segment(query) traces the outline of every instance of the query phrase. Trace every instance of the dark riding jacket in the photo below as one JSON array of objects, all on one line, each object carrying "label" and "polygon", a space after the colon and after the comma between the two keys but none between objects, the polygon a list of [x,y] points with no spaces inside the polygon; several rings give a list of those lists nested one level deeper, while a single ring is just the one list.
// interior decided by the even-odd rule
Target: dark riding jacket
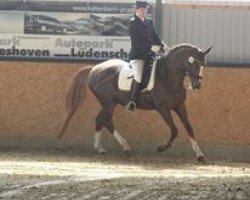
[{"label": "dark riding jacket", "polygon": [[144,22],[139,18],[135,15],[134,16],[130,21],[129,26],[129,30],[131,41],[131,49],[129,57],[130,60],[143,60],[147,59],[147,57],[150,51],[152,45],[162,45],[161,39],[159,37],[155,31],[152,20],[147,19],[146,18]]}]

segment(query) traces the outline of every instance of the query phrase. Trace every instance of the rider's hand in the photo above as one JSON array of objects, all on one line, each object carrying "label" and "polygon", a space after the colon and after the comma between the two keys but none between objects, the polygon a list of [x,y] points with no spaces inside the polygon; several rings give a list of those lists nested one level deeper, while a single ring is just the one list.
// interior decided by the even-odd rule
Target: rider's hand
[{"label": "rider's hand", "polygon": [[151,51],[156,54],[158,54],[161,49],[161,46],[159,45],[152,45],[151,47]]},{"label": "rider's hand", "polygon": [[168,53],[170,51],[170,47],[167,46],[165,42],[162,41],[161,48],[161,50],[165,52],[166,53]]}]

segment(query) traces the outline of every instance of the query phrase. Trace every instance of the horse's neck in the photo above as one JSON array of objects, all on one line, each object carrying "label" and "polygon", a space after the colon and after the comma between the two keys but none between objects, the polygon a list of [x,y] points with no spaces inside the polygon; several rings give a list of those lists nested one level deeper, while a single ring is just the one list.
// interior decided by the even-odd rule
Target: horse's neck
[{"label": "horse's neck", "polygon": [[179,70],[176,66],[176,63],[172,63],[168,60],[164,65],[161,74],[162,72],[162,78],[165,85],[166,90],[173,92],[180,90],[183,86],[183,82],[184,80],[185,74],[180,71]]},{"label": "horse's neck", "polygon": [[170,85],[170,90],[173,91],[177,91],[181,89],[183,87],[184,75],[180,75],[182,74],[176,70],[177,69],[171,68],[170,73],[169,73],[167,78],[168,82]]}]

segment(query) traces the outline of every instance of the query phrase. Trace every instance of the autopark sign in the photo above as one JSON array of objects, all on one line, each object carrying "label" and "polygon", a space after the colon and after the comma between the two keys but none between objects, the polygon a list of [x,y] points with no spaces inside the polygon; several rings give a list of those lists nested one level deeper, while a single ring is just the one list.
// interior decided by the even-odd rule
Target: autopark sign
[{"label": "autopark sign", "polygon": [[128,2],[111,3],[99,2],[64,2],[23,1],[23,3],[12,1],[7,1],[0,4],[0,17],[1,21],[0,38],[0,57],[7,59],[51,59],[95,60],[104,60],[114,58],[127,59],[130,47],[130,43],[128,29],[128,23],[133,13],[133,4]]}]

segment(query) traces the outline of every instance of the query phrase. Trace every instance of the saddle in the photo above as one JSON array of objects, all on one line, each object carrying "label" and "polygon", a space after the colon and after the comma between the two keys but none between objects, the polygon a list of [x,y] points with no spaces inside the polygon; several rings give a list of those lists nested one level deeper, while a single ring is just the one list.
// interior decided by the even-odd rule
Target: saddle
[{"label": "saddle", "polygon": [[[151,91],[154,87],[155,76],[157,61],[157,59],[155,59],[155,56],[149,56],[145,61],[144,67],[143,70],[142,90],[143,91],[148,90],[146,91]],[[121,70],[119,74],[118,83],[118,88],[121,90],[126,91],[130,91],[133,78],[133,75],[131,67],[128,62],[124,65],[123,65]]]},{"label": "saddle", "polygon": [[145,61],[143,69],[143,73],[142,77],[143,77],[142,79],[141,88],[144,89],[146,88],[150,80],[150,76],[152,71],[154,62],[156,62],[155,55],[152,53],[150,53]]}]

